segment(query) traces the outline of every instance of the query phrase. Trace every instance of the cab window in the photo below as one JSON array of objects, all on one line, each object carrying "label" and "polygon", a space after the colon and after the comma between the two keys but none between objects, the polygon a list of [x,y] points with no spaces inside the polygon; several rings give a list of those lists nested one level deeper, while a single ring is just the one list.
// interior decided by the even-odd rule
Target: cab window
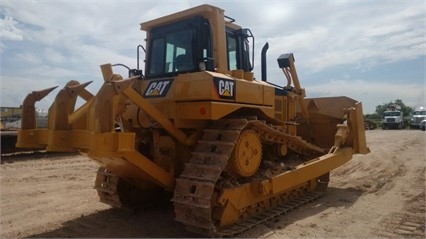
[{"label": "cab window", "polygon": [[227,39],[227,50],[228,66],[228,70],[234,70],[238,69],[238,64],[237,55],[238,57],[237,48],[237,40],[235,36],[230,34],[228,34]]},{"label": "cab window", "polygon": [[149,42],[146,63],[146,78],[172,77],[182,73],[193,72],[199,70],[199,63],[212,55],[210,32],[210,27],[207,19],[197,16],[190,19],[151,29],[149,33]]},{"label": "cab window", "polygon": [[253,70],[252,64],[250,61],[250,43],[253,45],[254,41],[253,40],[250,42],[249,39],[253,37],[248,29],[243,29],[235,30],[228,28],[226,37],[227,47],[228,70],[233,71],[231,70],[241,69],[247,72]]},{"label": "cab window", "polygon": [[189,71],[194,69],[193,52],[192,46],[193,38],[193,31],[190,29],[171,33],[161,38],[154,39],[152,42],[151,61],[150,60],[151,66],[148,73],[151,75],[158,75],[168,73],[178,72]]}]

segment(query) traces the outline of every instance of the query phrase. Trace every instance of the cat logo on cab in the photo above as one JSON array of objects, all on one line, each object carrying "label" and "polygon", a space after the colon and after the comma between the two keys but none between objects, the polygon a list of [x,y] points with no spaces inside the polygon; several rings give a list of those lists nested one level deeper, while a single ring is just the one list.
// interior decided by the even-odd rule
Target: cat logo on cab
[{"label": "cat logo on cab", "polygon": [[225,99],[235,99],[235,84],[234,80],[225,79],[221,78],[214,77],[213,79],[215,87],[219,97]]},{"label": "cat logo on cab", "polygon": [[151,81],[146,89],[144,93],[144,97],[148,98],[159,97],[165,97],[172,84],[172,80],[161,80],[159,81]]}]

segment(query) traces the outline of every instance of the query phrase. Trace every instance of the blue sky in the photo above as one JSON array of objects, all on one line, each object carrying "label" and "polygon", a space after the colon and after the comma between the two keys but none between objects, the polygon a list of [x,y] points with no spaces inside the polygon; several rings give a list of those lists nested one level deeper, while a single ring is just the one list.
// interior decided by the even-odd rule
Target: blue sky
[{"label": "blue sky", "polygon": [[[425,1],[237,1],[86,1],[43,1],[1,0],[0,5],[0,48],[1,106],[19,106],[27,93],[58,85],[62,87],[70,80],[77,80],[81,82],[94,81],[88,88],[93,93],[97,92],[102,82],[99,65],[106,63],[120,63],[136,67],[136,46],[144,43],[145,33],[139,29],[139,23],[205,3],[217,6],[225,10],[225,14],[235,19],[237,24],[251,29],[255,37],[255,77],[260,78],[260,50],[265,42],[269,42],[268,61],[268,80],[281,85],[285,84],[285,79],[275,60],[283,53],[293,52],[301,84],[306,90],[308,97],[332,96],[345,95],[363,102],[364,113],[374,113],[376,105],[399,99],[411,107],[426,106],[425,59],[425,26],[426,12]],[[54,99],[58,89],[36,105],[40,109],[47,110]],[[126,74],[124,70],[118,73]]]}]

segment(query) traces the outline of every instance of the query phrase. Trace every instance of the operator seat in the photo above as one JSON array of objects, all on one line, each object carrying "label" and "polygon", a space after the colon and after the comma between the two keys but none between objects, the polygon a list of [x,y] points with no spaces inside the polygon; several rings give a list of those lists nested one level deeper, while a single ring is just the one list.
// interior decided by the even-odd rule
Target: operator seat
[{"label": "operator seat", "polygon": [[192,70],[193,66],[191,58],[188,55],[184,54],[179,54],[175,59],[174,64],[177,71],[185,71]]}]

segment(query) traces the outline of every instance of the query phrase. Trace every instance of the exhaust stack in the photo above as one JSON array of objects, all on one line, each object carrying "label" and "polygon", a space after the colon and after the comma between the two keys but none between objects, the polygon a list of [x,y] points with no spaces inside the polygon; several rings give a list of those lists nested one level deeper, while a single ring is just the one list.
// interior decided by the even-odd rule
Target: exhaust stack
[{"label": "exhaust stack", "polygon": [[267,80],[267,69],[266,54],[269,47],[269,44],[267,43],[266,42],[262,49],[261,54],[261,80],[266,82]]}]

